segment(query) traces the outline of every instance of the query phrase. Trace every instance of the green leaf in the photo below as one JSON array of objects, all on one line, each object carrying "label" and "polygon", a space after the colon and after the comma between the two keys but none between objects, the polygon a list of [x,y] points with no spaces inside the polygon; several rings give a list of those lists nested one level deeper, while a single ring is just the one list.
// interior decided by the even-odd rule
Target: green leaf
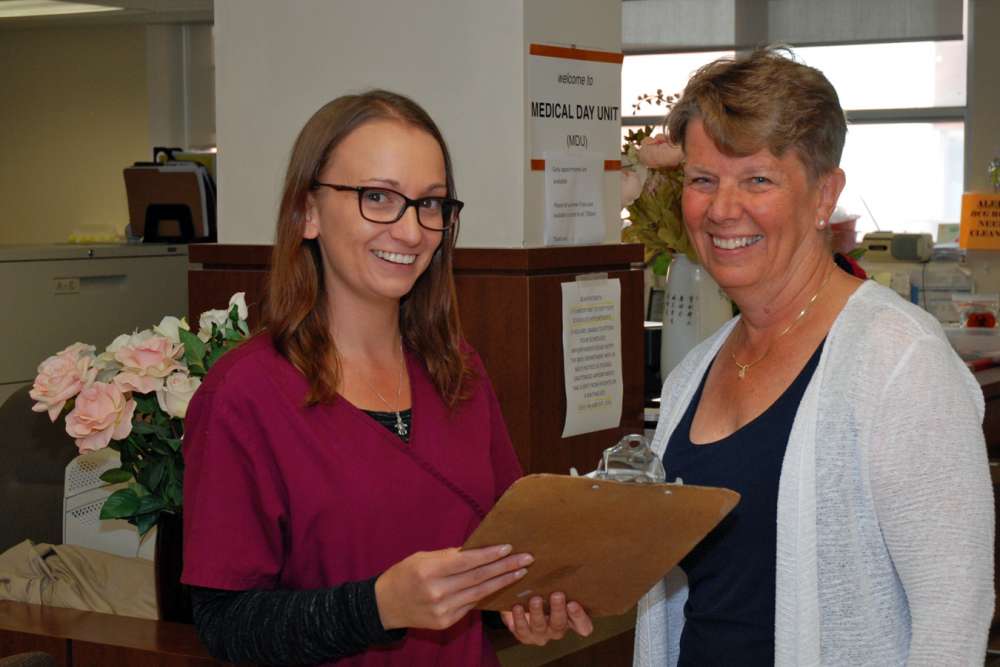
[{"label": "green leaf", "polygon": [[220,346],[213,349],[209,354],[206,359],[206,367],[211,368],[228,350],[228,348],[224,346]]},{"label": "green leaf", "polygon": [[118,449],[120,455],[121,467],[126,467],[135,462],[137,458],[136,451],[136,439],[140,437],[133,433],[125,440],[121,441],[117,441]]},{"label": "green leaf", "polygon": [[129,517],[135,514],[139,507],[139,498],[130,488],[119,490],[110,495],[101,508],[100,519],[116,519]]},{"label": "green leaf", "polygon": [[152,461],[142,469],[139,480],[145,487],[155,490],[160,484],[163,477],[165,468],[164,461],[161,459]]},{"label": "green leaf", "polygon": [[657,255],[652,264],[652,270],[655,275],[666,275],[670,263],[672,258],[669,253],[662,253]]},{"label": "green leaf", "polygon": [[149,530],[158,522],[160,516],[160,512],[155,512],[153,513],[143,514],[136,517],[134,523],[139,533],[140,538],[144,537]]},{"label": "green leaf", "polygon": [[136,402],[137,406],[137,411],[144,414],[155,414],[158,410],[158,403],[155,394],[139,394],[133,393],[133,398]]},{"label": "green leaf", "polygon": [[173,455],[174,451],[166,441],[168,438],[151,438],[146,442],[151,453],[150,456],[169,457]]},{"label": "green leaf", "polygon": [[180,507],[183,503],[183,493],[182,486],[179,480],[171,480],[166,486],[164,492],[164,497],[169,506]]},{"label": "green leaf", "polygon": [[136,513],[142,515],[160,511],[165,508],[163,499],[158,496],[151,495],[140,498],[138,508]]},{"label": "green leaf", "polygon": [[133,432],[140,435],[151,435],[155,438],[164,440],[171,437],[170,430],[165,419],[163,424],[159,424],[144,422],[137,422],[133,424]]},{"label": "green leaf", "polygon": [[122,467],[120,468],[110,469],[100,475],[101,480],[110,484],[114,484],[127,482],[132,479],[132,473],[128,470]]},{"label": "green leaf", "polygon": [[150,495],[150,492],[145,486],[138,482],[134,482],[129,485],[129,489],[139,498]]},{"label": "green leaf", "polygon": [[180,452],[182,444],[182,438],[168,438],[164,440],[168,446],[175,452]]},{"label": "green leaf", "polygon": [[202,361],[206,352],[206,346],[196,335],[188,331],[181,329],[179,332],[180,339],[184,347],[184,358],[189,368],[203,367]]}]

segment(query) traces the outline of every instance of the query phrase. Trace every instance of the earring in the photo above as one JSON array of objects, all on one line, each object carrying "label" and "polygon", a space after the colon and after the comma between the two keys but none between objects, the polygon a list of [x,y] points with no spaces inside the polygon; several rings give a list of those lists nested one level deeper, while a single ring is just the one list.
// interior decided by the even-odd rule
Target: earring
[{"label": "earring", "polygon": [[822,230],[826,227],[827,223],[828,222],[824,219],[820,219],[817,224],[818,229]]}]

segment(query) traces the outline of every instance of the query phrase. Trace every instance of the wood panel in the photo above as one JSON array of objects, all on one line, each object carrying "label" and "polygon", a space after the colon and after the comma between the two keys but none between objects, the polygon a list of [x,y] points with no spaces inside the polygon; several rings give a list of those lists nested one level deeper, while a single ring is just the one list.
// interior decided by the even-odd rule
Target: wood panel
[{"label": "wood panel", "polygon": [[552,662],[546,663],[546,667],[631,667],[633,663],[634,639],[635,633],[633,628],[612,638],[593,645],[586,651],[575,652]]},{"label": "wood panel", "polygon": [[70,660],[70,641],[63,639],[22,632],[7,631],[0,627],[0,658],[30,652],[40,651],[52,656],[59,667],[72,667]]},{"label": "wood panel", "polygon": [[643,356],[642,276],[638,270],[608,271],[608,278],[621,280],[621,335],[623,379],[624,385],[621,426],[566,438],[561,438],[566,412],[562,331],[562,283],[574,280],[577,274],[557,274],[532,276],[529,298],[532,329],[530,356],[536,362],[531,365],[527,383],[531,390],[532,456],[530,472],[568,473],[570,467],[575,467],[582,473],[594,469],[604,449],[613,445],[625,432],[642,431],[642,418],[644,387]]},{"label": "wood panel", "polygon": [[192,328],[196,327],[200,313],[210,309],[226,309],[230,297],[237,292],[245,292],[249,313],[248,322],[252,330],[260,324],[261,308],[265,294],[267,273],[261,270],[231,269],[211,269],[189,271],[189,304],[188,321]]},{"label": "wood panel", "polygon": [[194,626],[94,612],[5,601],[0,601],[0,650],[14,653],[40,649],[55,656],[60,664],[74,667],[120,665],[140,667],[206,667],[225,664],[212,659],[198,638]]},{"label": "wood panel", "polygon": [[141,650],[82,641],[73,641],[73,667],[106,667],[114,665],[133,667],[216,667],[222,663],[209,658],[204,658],[160,652]]},{"label": "wood panel", "polygon": [[466,272],[455,275],[457,296],[464,334],[479,353],[489,374],[499,401],[518,458],[525,469],[530,469],[532,464],[531,439],[532,427],[531,411],[533,390],[526,383],[526,373],[531,366],[530,347],[531,330],[529,316],[529,277],[516,274],[487,274],[476,272]]}]

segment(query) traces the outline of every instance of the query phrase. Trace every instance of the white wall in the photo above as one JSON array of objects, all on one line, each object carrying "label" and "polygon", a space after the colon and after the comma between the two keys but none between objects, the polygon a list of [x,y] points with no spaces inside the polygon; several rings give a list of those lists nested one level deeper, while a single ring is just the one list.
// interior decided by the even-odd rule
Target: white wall
[{"label": "white wall", "polygon": [[[217,126],[219,145],[220,243],[271,243],[282,178],[292,142],[305,120],[322,104],[339,95],[379,86],[409,95],[426,108],[443,130],[453,155],[459,197],[466,202],[459,244],[466,247],[520,247],[541,244],[542,173],[530,173],[526,142],[525,59],[531,41],[620,51],[621,11],[620,0],[473,0],[330,2],[306,0],[286,4],[263,0],[216,0],[215,10]],[[618,241],[618,173],[609,173],[605,179],[609,241]]]},{"label": "white wall", "polygon": [[1000,61],[1000,3],[995,0],[968,0],[968,27],[967,42],[969,55],[967,77],[967,103],[965,133],[965,167],[964,182],[966,191],[993,191],[988,177],[987,166],[992,159],[1000,157],[1000,90],[998,68]]},{"label": "white wall", "polygon": [[217,120],[220,204],[219,241],[225,243],[271,243],[281,182],[293,140],[308,117],[325,102],[345,93],[380,87],[406,94],[422,104],[441,127],[453,155],[459,197],[466,201],[460,240],[464,246],[520,246],[522,239],[518,225],[523,211],[523,92],[521,83],[522,51],[522,5],[520,1],[441,0],[433,3],[392,0],[332,3],[318,0],[278,3],[267,0],[217,0],[215,8]]},{"label": "white wall", "polygon": [[202,149],[216,146],[215,115],[213,26],[208,23],[149,24],[146,28],[146,58],[147,81],[150,110],[150,143],[154,146],[174,146],[191,149]]},{"label": "white wall", "polygon": [[0,244],[35,244],[65,242],[73,231],[121,231],[129,223],[122,170],[136,160],[149,158],[148,109],[143,25],[123,26],[5,30],[0,33],[0,145],[4,148],[0,164]]}]

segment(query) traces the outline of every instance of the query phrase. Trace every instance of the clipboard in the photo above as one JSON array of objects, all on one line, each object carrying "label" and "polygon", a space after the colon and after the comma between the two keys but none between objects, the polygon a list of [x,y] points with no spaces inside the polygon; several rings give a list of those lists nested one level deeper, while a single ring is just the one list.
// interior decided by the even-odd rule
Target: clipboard
[{"label": "clipboard", "polygon": [[592,617],[623,614],[634,606],[641,597],[705,537],[738,504],[741,495],[729,489],[672,484],[639,484],[553,474],[534,474],[519,479],[506,492],[461,548],[467,549],[498,544],[512,544],[514,553],[531,552],[535,560],[521,580],[479,601],[477,608],[497,611],[508,610],[538,594],[547,599],[552,592],[564,592],[569,600],[580,602]]}]

